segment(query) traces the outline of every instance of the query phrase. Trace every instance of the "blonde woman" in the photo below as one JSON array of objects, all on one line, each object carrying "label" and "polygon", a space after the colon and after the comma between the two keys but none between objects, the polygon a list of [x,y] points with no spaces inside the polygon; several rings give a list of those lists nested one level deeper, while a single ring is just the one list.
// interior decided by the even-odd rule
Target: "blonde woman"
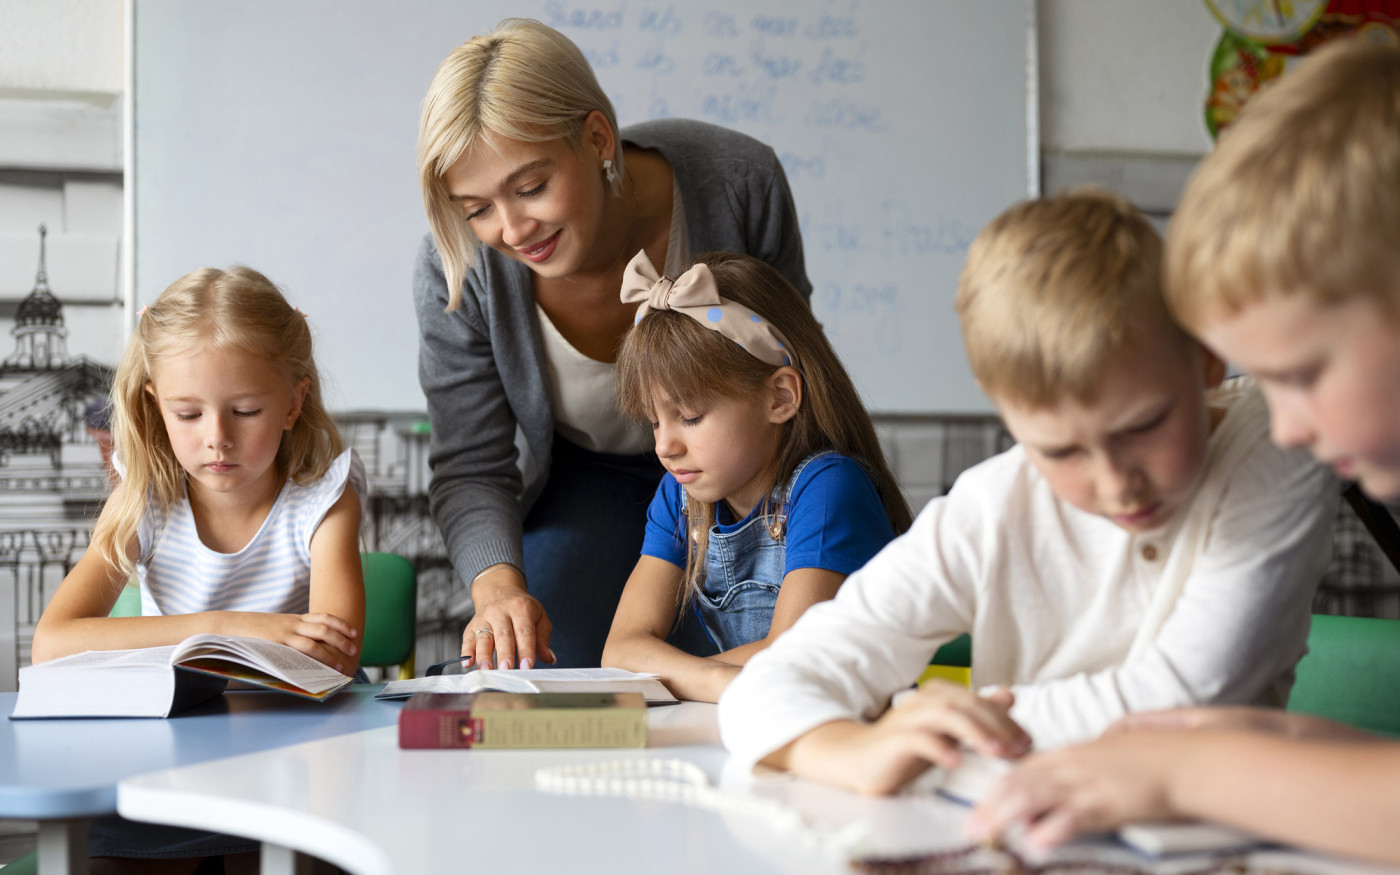
[{"label": "blonde woman", "polygon": [[418,170],[431,231],[420,249],[413,280],[420,331],[420,374],[432,425],[430,504],[459,577],[470,586],[475,612],[463,635],[463,662],[483,667],[596,666],[624,583],[639,555],[647,505],[662,475],[649,428],[618,413],[613,361],[636,310],[618,299],[624,268],[639,249],[671,276],[703,250],[729,250],[757,256],[774,267],[807,298],[810,294],[795,211],[784,174],[772,150],[747,136],[697,122],[664,119],[619,130],[612,107],[578,48],[562,34],[535,21],[513,19],[455,49],[439,67],[424,102],[418,144]]}]

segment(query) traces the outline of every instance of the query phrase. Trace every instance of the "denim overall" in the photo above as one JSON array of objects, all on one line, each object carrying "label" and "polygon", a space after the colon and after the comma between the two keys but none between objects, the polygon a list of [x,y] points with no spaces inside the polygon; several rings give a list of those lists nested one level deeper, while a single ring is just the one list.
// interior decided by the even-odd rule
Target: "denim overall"
[{"label": "denim overall", "polygon": [[828,451],[810,455],[800,463],[789,478],[781,507],[783,514],[775,518],[757,514],[735,531],[722,533],[718,526],[712,527],[706,553],[704,582],[695,592],[694,605],[708,638],[722,652],[763,638],[768,634],[785,568],[785,522],[793,488],[804,468],[815,459],[834,452]]}]

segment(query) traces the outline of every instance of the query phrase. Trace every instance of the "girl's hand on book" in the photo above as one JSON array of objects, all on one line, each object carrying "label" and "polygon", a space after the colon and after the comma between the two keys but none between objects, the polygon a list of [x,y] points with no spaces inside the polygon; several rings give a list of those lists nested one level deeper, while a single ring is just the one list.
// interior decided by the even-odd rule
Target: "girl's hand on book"
[{"label": "girl's hand on book", "polygon": [[764,761],[800,774],[870,794],[887,794],[896,791],[935,764],[953,768],[962,760],[958,749],[964,746],[989,756],[1008,758],[1022,756],[1030,747],[1030,738],[1008,715],[1013,695],[1004,689],[985,697],[958,685],[933,680],[902,699],[873,723],[862,724],[851,721],[835,721],[818,727]]},{"label": "girl's hand on book", "polygon": [[1089,744],[1031,755],[993,785],[969,816],[964,827],[970,837],[981,841],[994,840],[1013,827],[1024,829],[1022,840],[1031,850],[1045,851],[1081,833],[1103,831],[1130,821],[1173,816],[1169,790],[1175,765],[1192,742],[1191,733],[1162,731],[1107,735]]},{"label": "girl's hand on book", "polygon": [[358,632],[345,620],[328,613],[289,614],[245,613],[240,615],[242,628],[236,633],[278,642],[288,645],[340,672],[353,671],[358,662],[355,656],[359,652]]}]

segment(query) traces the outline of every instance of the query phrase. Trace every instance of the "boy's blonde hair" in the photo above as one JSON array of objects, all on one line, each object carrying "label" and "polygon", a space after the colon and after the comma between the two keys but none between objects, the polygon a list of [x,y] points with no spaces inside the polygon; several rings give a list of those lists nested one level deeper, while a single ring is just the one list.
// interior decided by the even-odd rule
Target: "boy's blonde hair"
[{"label": "boy's blonde hair", "polygon": [[460,205],[451,201],[442,177],[462,156],[488,145],[489,138],[500,137],[526,142],[544,142],[563,138],[575,151],[583,148],[584,121],[592,111],[603,113],[616,141],[612,161],[616,175],[610,189],[618,195],[624,170],[623,150],[614,109],[580,49],[563,34],[535,20],[511,18],[503,20],[492,33],[477,36],[452,51],[437,69],[423,102],[417,146],[418,172],[427,216],[444,268],[449,295],[448,312],[458,308],[465,271],[474,265],[478,241]]},{"label": "boy's blonde hair", "polygon": [[1268,85],[1252,98],[1191,178],[1169,229],[1165,280],[1169,302],[1183,324],[1194,329],[1213,318],[1230,316],[1267,295],[1302,295],[1317,304],[1369,296],[1391,315],[1400,310],[1396,294],[1400,263],[1400,49],[1346,37],[1323,46],[1304,60],[1299,69]]},{"label": "boy's blonde hair", "polygon": [[[695,260],[709,267],[720,295],[752,310],[782,332],[802,379],[802,399],[797,414],[787,422],[772,469],[771,489],[786,484],[802,460],[816,452],[832,450],[857,460],[873,481],[895,533],[902,533],[910,526],[911,513],[886,462],[871,421],[857,390],[801,294],[774,268],[752,256],[709,251]],[[624,414],[646,421],[654,418],[653,390],[659,391],[681,408],[702,410],[717,402],[753,397],[777,368],[754,357],[731,340],[682,313],[671,310],[651,310],[624,338],[617,360],[618,405]],[[684,607],[703,578],[705,553],[710,529],[715,523],[716,505],[686,498],[688,556],[684,584],[678,607]],[[784,516],[784,509],[765,500],[758,510],[773,522]]]},{"label": "boy's blonde hair", "polygon": [[290,306],[276,286],[260,273],[244,266],[223,270],[207,268],[189,273],[168,287],[141,315],[115,373],[112,394],[114,451],[121,471],[122,502],[93,533],[92,544],[112,567],[121,568],[128,579],[135,573],[135,562],[126,554],[148,502],[167,509],[184,496],[185,473],[174,454],[157,401],[148,390],[157,362],[206,350],[234,350],[260,358],[283,370],[291,386],[309,378],[309,385],[298,420],[283,436],[275,462],[279,475],[304,484],[322,477],[343,448],[337,426],[323,406],[319,376],[312,353],[312,337],[304,315]]},{"label": "boy's blonde hair", "polygon": [[1041,409],[1068,398],[1087,404],[1097,396],[1104,371],[1118,353],[1145,338],[1167,336],[1173,344],[1190,342],[1166,310],[1161,287],[1162,241],[1146,218],[1129,201],[1107,192],[1079,189],[1013,206],[994,219],[974,240],[961,275],[955,302],[970,368],[987,395]]}]

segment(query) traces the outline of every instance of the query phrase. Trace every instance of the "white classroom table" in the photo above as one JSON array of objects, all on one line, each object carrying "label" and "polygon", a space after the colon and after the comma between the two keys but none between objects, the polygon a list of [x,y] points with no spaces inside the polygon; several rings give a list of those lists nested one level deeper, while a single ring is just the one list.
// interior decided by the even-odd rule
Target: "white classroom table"
[{"label": "white classroom table", "polygon": [[381,685],[354,685],[327,702],[314,702],[267,691],[232,691],[173,718],[9,720],[18,694],[0,692],[0,818],[39,821],[38,852],[40,874],[87,872],[87,826],[89,819],[117,813],[117,781],[135,774],[394,724],[398,707],[372,698]]},{"label": "white classroom table", "polygon": [[[780,775],[753,781],[726,771],[727,756],[719,743],[712,704],[688,703],[651,709],[649,747],[644,750],[507,751],[495,750],[401,751],[392,726],[128,778],[118,784],[118,809],[127,818],[237,833],[263,841],[263,873],[273,875],[296,872],[309,853],[357,875],[416,875],[468,871],[502,875],[515,872],[710,873],[850,873],[849,860],[833,836],[843,829],[864,834],[864,847],[885,857],[959,847],[965,807],[927,793],[893,798],[869,798]],[[634,758],[678,758],[698,765],[714,783],[737,794],[781,799],[823,830],[787,829],[766,817],[643,798],[556,795],[535,789],[538,768]],[[1287,863],[1290,872],[1362,875],[1395,871],[1312,855],[1275,852],[1253,855],[1254,863]],[[1108,841],[1083,843],[1073,851],[1166,873],[1201,868],[1202,857],[1159,865]]]}]

